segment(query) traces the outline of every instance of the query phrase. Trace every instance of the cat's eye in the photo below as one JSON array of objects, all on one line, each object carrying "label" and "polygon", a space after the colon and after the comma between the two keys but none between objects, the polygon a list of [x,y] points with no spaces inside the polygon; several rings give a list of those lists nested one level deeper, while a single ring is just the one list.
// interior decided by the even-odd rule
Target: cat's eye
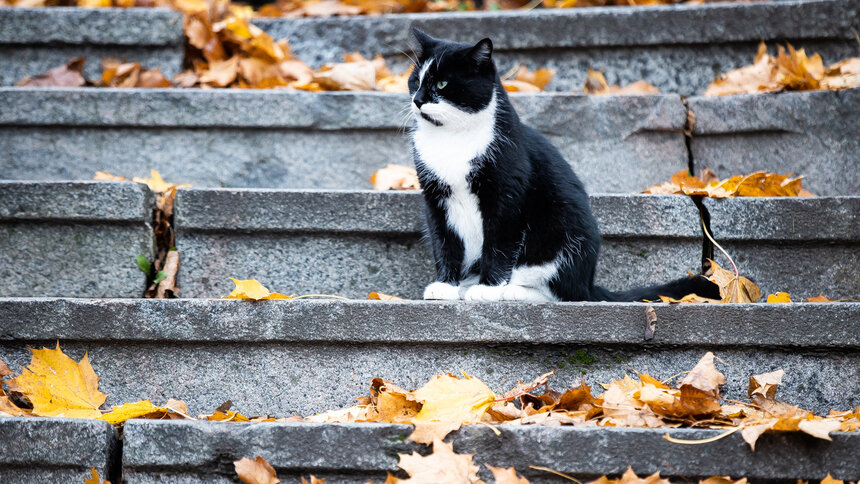
[{"label": "cat's eye", "polygon": [[438,81],[436,85],[437,89],[444,89],[447,85],[448,84],[447,81]]}]

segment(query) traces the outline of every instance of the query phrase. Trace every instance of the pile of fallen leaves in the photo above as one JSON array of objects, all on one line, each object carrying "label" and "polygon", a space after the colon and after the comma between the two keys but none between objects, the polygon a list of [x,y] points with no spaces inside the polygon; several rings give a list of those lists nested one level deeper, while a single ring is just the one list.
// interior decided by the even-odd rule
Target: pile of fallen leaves
[{"label": "pile of fallen leaves", "polygon": [[707,87],[704,96],[714,96],[766,92],[817,90],[821,89],[834,90],[860,87],[860,57],[849,58],[825,67],[820,55],[816,53],[809,58],[804,49],[795,50],[791,44],[787,44],[787,49],[782,46],[777,46],[777,57],[770,56],[764,41],[759,47],[753,64],[724,73]]},{"label": "pile of fallen leaves", "polygon": [[[434,446],[430,456],[401,455],[400,466],[413,477],[427,477],[423,482],[476,482],[478,467],[471,463],[471,455],[456,455],[444,439],[465,424],[486,424],[498,432],[496,426],[525,425],[564,425],[598,427],[678,428],[683,427],[723,429],[721,434],[705,441],[686,441],[664,436],[668,441],[686,444],[711,442],[739,431],[753,451],[758,438],[768,430],[802,432],[819,439],[830,440],[830,432],[850,432],[860,430],[860,408],[846,411],[832,411],[826,416],[817,416],[807,410],[776,400],[776,393],[785,372],[780,370],[749,377],[748,402],[722,399],[719,388],[726,383],[725,375],[716,369],[714,353],[709,352],[676,384],[641,373],[601,385],[603,392],[595,395],[586,383],[561,391],[551,389],[548,382],[553,371],[498,395],[478,378],[470,376],[438,375],[416,390],[407,390],[389,381],[377,377],[371,381],[369,395],[359,398],[357,405],[304,418],[296,416],[284,419],[263,416],[250,418],[230,409],[231,403],[226,402],[210,414],[200,415],[197,419],[227,422],[270,422],[274,421],[407,423],[415,426],[407,440]],[[107,412],[100,409],[108,396],[98,390],[98,379],[86,355],[79,363],[66,356],[57,345],[56,349],[32,350],[32,362],[11,380],[14,373],[0,360],[0,416],[60,416],[103,420],[116,425],[132,418],[169,419],[194,419],[183,401],[171,399],[159,407],[146,400],[115,406]],[[236,461],[236,472],[259,472],[261,467],[267,472],[260,474],[276,479],[274,471],[261,457],[256,464],[250,458]],[[469,480],[441,478],[440,470],[465,473]],[[492,470],[508,475],[511,479],[517,477],[513,468]],[[662,483],[658,475],[649,477],[648,484]],[[635,482],[632,476],[622,477],[621,482]],[[398,482],[390,476],[388,482]]]},{"label": "pile of fallen leaves", "polygon": [[506,91],[511,92],[539,92],[545,90],[546,85],[551,81],[555,74],[554,70],[546,68],[542,68],[532,72],[524,65],[520,64],[502,77],[502,84]]},{"label": "pile of fallen leaves", "polygon": [[173,217],[174,201],[178,188],[191,187],[191,184],[178,184],[166,182],[157,170],[150,170],[151,178],[134,177],[130,180],[123,176],[112,175],[107,172],[96,172],[93,180],[108,181],[130,181],[146,184],[151,190],[157,194],[153,221],[157,252],[154,262],[149,261],[144,255],[137,255],[137,265],[147,276],[152,281],[145,293],[146,298],[177,298],[179,289],[176,285],[176,280],[180,259],[179,253],[175,247],[174,229],[172,223]]},{"label": "pile of fallen leaves", "polygon": [[603,73],[589,68],[584,86],[582,91],[587,94],[606,95],[622,95],[651,94],[660,93],[659,89],[644,80],[640,80],[623,87],[615,85],[609,85]]},{"label": "pile of fallen leaves", "polygon": [[794,177],[790,174],[784,175],[761,171],[746,175],[733,176],[722,180],[711,170],[706,167],[699,176],[691,175],[688,170],[682,170],[672,175],[671,181],[647,188],[643,193],[654,194],[682,194],[694,196],[704,196],[714,198],[743,197],[810,197],[815,196],[802,187],[803,176]]}]

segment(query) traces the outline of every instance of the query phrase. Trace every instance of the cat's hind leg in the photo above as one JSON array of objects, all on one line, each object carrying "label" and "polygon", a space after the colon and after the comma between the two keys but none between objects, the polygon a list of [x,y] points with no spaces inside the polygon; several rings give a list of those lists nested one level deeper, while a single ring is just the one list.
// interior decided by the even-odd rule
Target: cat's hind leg
[{"label": "cat's hind leg", "polygon": [[557,274],[557,264],[554,262],[536,266],[521,266],[514,269],[511,278],[510,283],[503,287],[501,294],[501,300],[512,301],[535,302],[533,303],[559,301],[549,288],[549,281]]}]

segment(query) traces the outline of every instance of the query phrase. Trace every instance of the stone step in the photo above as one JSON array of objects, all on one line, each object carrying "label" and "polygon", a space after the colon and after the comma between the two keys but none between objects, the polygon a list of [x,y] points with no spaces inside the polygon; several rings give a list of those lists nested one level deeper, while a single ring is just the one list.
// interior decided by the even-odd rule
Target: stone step
[{"label": "stone step", "polygon": [[[116,174],[147,176],[152,167],[168,179],[206,187],[315,188],[370,188],[369,175],[389,163],[411,164],[411,150],[404,134],[406,95],[378,93],[305,93],[274,91],[0,88],[0,103],[10,108],[0,111],[0,173],[15,179],[90,179],[95,171],[107,170]],[[805,186],[819,195],[860,195],[860,174],[852,168],[860,151],[860,142],[855,134],[860,128],[860,89],[837,92],[810,92],[687,99],[697,122],[690,145],[693,158],[689,159],[683,131],[687,113],[678,95],[630,96],[591,96],[564,94],[512,95],[512,100],[523,120],[543,132],[560,150],[592,192],[638,192],[689,166],[715,168],[723,176],[762,170],[808,175]]]},{"label": "stone step", "polygon": [[100,79],[102,74],[101,59],[110,57],[140,62],[147,67],[159,67],[169,78],[179,72],[183,61],[184,38],[181,12],[159,8],[125,9],[98,9],[69,7],[35,8],[16,8],[0,8],[0,85],[13,85],[26,77],[40,74],[75,57],[87,57],[84,74],[89,79]]},{"label": "stone step", "polygon": [[[176,245],[182,256],[179,278],[182,297],[217,297],[229,294],[233,286],[229,278],[255,278],[274,291],[299,294],[322,293],[363,299],[371,290],[411,298],[420,298],[426,285],[436,277],[427,244],[420,240],[423,226],[423,201],[419,192],[180,189],[175,206]],[[756,281],[765,293],[786,291],[797,297],[810,297],[823,293],[832,298],[860,296],[856,267],[860,260],[860,197],[822,197],[814,198],[737,198],[706,201],[712,218],[713,235],[728,250],[744,274]],[[596,282],[613,290],[668,281],[700,268],[702,242],[699,216],[694,204],[685,196],[623,195],[595,195],[590,199],[604,239]],[[727,268],[731,264],[718,254],[716,260]]]},{"label": "stone step", "polygon": [[[524,62],[532,68],[551,67],[559,72],[551,87],[556,90],[581,89],[588,67],[605,70],[608,81],[624,84],[644,78],[664,91],[688,95],[702,92],[706,85],[722,72],[750,63],[761,39],[769,42],[784,41],[821,53],[828,63],[857,54],[853,31],[860,25],[860,11],[855,0],[787,0],[770,2],[726,3],[664,7],[621,7],[489,12],[466,12],[299,19],[257,19],[253,21],[277,38],[289,38],[292,53],[316,66],[326,61],[339,61],[343,52],[359,51],[368,57],[379,53],[405,68],[409,26],[417,26],[436,36],[472,42],[487,35],[493,39],[501,72]],[[0,83],[8,85],[80,54],[90,57],[89,77],[99,77],[99,58],[110,56],[144,61],[147,66],[160,68],[171,76],[181,67],[182,51],[181,17],[175,12],[157,9],[95,10],[69,8],[35,9],[0,9]]]},{"label": "stone step", "polygon": [[0,180],[0,296],[138,297],[143,294],[146,278],[136,265],[135,256],[143,255],[151,259],[155,250],[151,222],[154,196],[145,185],[133,183],[101,182],[36,182]]},{"label": "stone step", "polygon": [[[720,435],[718,430],[674,429],[670,430],[572,427],[498,426],[499,436],[489,426],[466,426],[455,434],[452,440],[455,452],[473,454],[475,463],[504,467],[512,466],[534,484],[570,482],[545,471],[535,470],[528,466],[542,466],[583,479],[605,475],[621,475],[629,466],[641,476],[660,471],[662,477],[689,480],[725,475],[748,478],[752,482],[794,482],[798,479],[816,481],[828,474],[847,481],[860,478],[860,461],[855,456],[860,437],[857,433],[834,433],[832,443],[796,433],[766,433],[758,440],[755,452],[750,451],[738,432],[708,445],[680,445],[664,440],[664,435],[682,439],[699,440]],[[231,461],[246,457],[262,456],[274,467],[284,482],[297,482],[300,476],[311,474],[339,483],[365,483],[369,478],[381,483],[389,472],[399,471],[397,454],[426,453],[428,448],[404,440],[411,432],[412,426],[391,424],[230,423],[142,420],[131,420],[125,425],[123,459],[124,483],[137,484],[162,482],[207,483],[223,482],[236,476]],[[480,477],[492,483],[490,471],[482,466]]]},{"label": "stone step", "polygon": [[54,346],[58,341],[65,352],[78,361],[86,352],[111,406],[147,398],[160,405],[169,398],[185,399],[193,415],[208,413],[228,399],[245,415],[301,416],[354,404],[354,398],[367,394],[370,379],[381,376],[407,388],[423,385],[434,374],[464,371],[483,380],[496,392],[508,391],[517,380],[526,380],[556,369],[552,387],[578,385],[582,377],[593,386],[620,378],[632,368],[662,379],[693,367],[707,350],[719,356],[718,368],[728,377],[722,393],[727,399],[746,399],[749,376],[782,368],[787,372],[778,393],[780,399],[825,415],[830,409],[848,409],[860,405],[860,303],[675,305],[652,304],[657,320],[653,338],[645,339],[645,303],[484,304],[460,302],[275,300],[271,301],[203,300],[0,298],[0,356],[14,371],[30,363],[29,347]]},{"label": "stone step", "polygon": [[771,43],[789,41],[796,47],[819,52],[828,63],[858,54],[854,31],[860,26],[860,8],[855,0],[787,0],[783,1],[722,3],[665,7],[617,7],[488,12],[470,12],[305,19],[257,19],[253,21],[276,38],[289,38],[293,54],[314,63],[340,61],[342,52],[358,51],[367,56],[380,54],[405,66],[408,62],[402,52],[409,52],[409,26],[415,26],[436,37],[473,43],[484,37],[492,37],[495,57],[502,73],[523,62],[531,68],[549,67],[558,71],[550,89],[566,91],[582,89],[588,67],[605,71],[608,82],[625,84],[644,79],[663,91],[690,95],[703,92],[707,85],[721,73],[751,63],[761,40]]},{"label": "stone step", "polygon": [[91,420],[59,418],[16,418],[0,417],[0,481],[7,483],[27,484],[60,483],[80,483],[91,476],[90,470],[94,468],[102,478],[116,480],[119,476],[111,471],[120,467],[121,455],[120,450],[121,444],[115,431],[107,422]]}]

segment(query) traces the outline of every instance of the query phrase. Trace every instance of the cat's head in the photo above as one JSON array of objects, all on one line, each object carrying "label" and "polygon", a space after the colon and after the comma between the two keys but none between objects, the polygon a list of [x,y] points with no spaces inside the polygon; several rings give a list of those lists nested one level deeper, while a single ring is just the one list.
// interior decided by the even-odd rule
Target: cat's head
[{"label": "cat's head", "polygon": [[423,120],[433,126],[450,126],[467,122],[469,115],[485,110],[493,99],[498,77],[492,57],[493,46],[490,38],[485,38],[473,45],[436,39],[413,27],[412,33],[416,46],[417,63],[410,76],[408,83],[412,101],[411,108],[421,124]]}]

